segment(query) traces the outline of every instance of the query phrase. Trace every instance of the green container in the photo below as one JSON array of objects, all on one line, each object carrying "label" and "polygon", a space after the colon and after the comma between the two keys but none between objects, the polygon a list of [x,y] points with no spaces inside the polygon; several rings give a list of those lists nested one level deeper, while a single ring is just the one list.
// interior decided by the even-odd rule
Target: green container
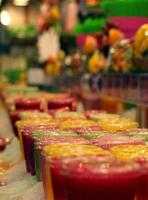
[{"label": "green container", "polygon": [[123,16],[134,17],[148,17],[148,1],[146,0],[105,0],[101,2],[100,5],[104,11],[108,16],[120,16],[125,17]]}]

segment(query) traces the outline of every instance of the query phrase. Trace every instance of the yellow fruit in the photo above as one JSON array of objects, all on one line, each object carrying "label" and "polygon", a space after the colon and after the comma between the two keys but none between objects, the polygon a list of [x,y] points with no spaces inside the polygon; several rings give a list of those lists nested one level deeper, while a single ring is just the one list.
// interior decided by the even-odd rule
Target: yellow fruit
[{"label": "yellow fruit", "polygon": [[50,21],[55,21],[60,19],[60,11],[58,7],[56,6],[55,6],[51,8],[49,14]]},{"label": "yellow fruit", "polygon": [[145,24],[139,28],[135,35],[134,42],[135,52],[135,56],[137,57],[141,57],[144,51],[148,50],[148,24]]},{"label": "yellow fruit", "polygon": [[96,51],[90,59],[88,63],[88,69],[90,73],[95,74],[102,70],[103,69],[104,69],[106,62],[105,57],[102,55],[98,53],[100,52]]}]

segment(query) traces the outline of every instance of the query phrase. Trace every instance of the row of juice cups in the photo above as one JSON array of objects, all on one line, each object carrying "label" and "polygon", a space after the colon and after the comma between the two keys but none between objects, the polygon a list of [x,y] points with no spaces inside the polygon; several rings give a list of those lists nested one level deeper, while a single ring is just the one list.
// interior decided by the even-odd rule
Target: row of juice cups
[{"label": "row of juice cups", "polygon": [[[50,181],[50,178],[47,178],[47,177],[50,176],[50,171],[49,168],[47,169],[47,174],[49,174],[48,176],[47,175],[44,175],[45,170],[46,171],[46,167],[42,169],[42,180],[44,184],[44,189],[45,189],[46,199],[51,199],[52,192],[50,191],[52,187],[49,186],[51,185],[51,181]],[[78,156],[79,153],[81,155],[81,153],[79,152],[78,148],[81,146],[80,144],[79,145],[77,144],[77,145],[71,144],[70,147],[72,150],[74,150],[74,146],[76,146],[75,152],[76,154],[73,154]],[[63,146],[65,148],[65,152],[67,157],[69,153],[70,154],[69,151],[71,150],[69,148],[66,151],[65,144],[68,147],[66,144],[68,143],[68,141],[66,141],[66,140],[68,140],[68,137],[65,138],[65,141],[59,141],[59,143],[64,142],[64,145]],[[58,199],[59,197],[58,197],[62,193],[59,191],[60,189],[58,189],[58,188],[61,188],[61,185],[63,185],[63,183],[62,184],[60,183],[60,185],[57,186],[57,187],[54,187],[54,191],[56,191],[56,189],[55,188],[57,188],[58,190],[57,192],[54,192],[54,194],[57,194],[58,196],[57,197],[54,197],[54,199]],[[42,162],[41,162],[42,164],[40,165],[41,167],[46,166],[45,161],[43,162],[43,160],[45,160],[45,158],[44,159],[42,159],[42,156],[43,154],[41,154],[39,155],[41,157],[40,160],[42,160]],[[91,148],[96,148],[96,153],[94,151],[92,151],[93,153],[92,154],[97,154],[97,151],[98,151],[98,153],[100,156],[101,152],[100,152],[100,149],[97,148],[95,147],[90,146]],[[58,156],[58,147],[55,145],[55,150],[54,153],[57,153]],[[91,156],[91,153],[90,152],[88,153],[88,151],[86,151],[86,148],[85,148],[85,151],[86,151],[86,155],[89,155],[89,153],[90,153]],[[107,152],[106,151],[102,151],[102,154],[106,154]],[[60,150],[60,152],[62,151],[61,149],[63,148],[60,146],[60,149],[59,150]],[[73,137],[73,140],[76,140],[76,138],[75,137]],[[41,143],[40,142],[38,143],[38,147],[39,147],[39,144],[41,145]],[[47,141],[47,138],[44,138],[46,142]],[[147,152],[142,149],[141,149],[141,151]],[[87,147],[87,148],[90,149],[88,148],[89,146],[87,146],[85,145],[85,147]],[[50,147],[49,147],[49,150],[51,152]],[[131,150],[129,155],[131,155]],[[82,199],[82,197],[79,198],[79,199]],[[77,141],[73,141],[73,142],[77,142]],[[83,151],[82,155],[83,155],[83,153],[85,154]],[[144,148],[141,146],[141,148]],[[62,156],[62,154],[59,155]],[[47,144],[49,143],[47,142]],[[51,148],[53,147],[51,146]],[[133,148],[133,146],[131,148]],[[139,148],[140,146],[138,146]],[[145,150],[147,150],[147,148]],[[63,189],[61,190],[62,191]],[[65,197],[62,197],[65,198]],[[45,177],[43,178],[43,177]],[[57,180],[59,180],[57,179]],[[119,199],[119,197],[118,198]],[[90,199],[88,198],[88,199]],[[128,199],[126,198],[126,199]],[[68,134],[67,134],[68,135]],[[83,143],[83,142],[82,142]],[[46,148],[46,147],[45,147]],[[40,149],[40,148],[39,149]],[[82,150],[82,149],[81,149]],[[139,149],[140,150],[140,149]],[[41,153],[41,152],[40,152]],[[38,162],[38,161],[37,161]],[[123,164],[122,164],[123,165]],[[46,178],[47,178],[47,179]],[[57,183],[56,183],[57,184]],[[49,185],[48,185],[49,184]],[[65,193],[66,194],[66,193]],[[61,198],[61,197],[60,197]],[[96,198],[97,198],[97,197]],[[125,198],[125,197],[124,197]],[[132,198],[131,199],[132,199]]]},{"label": "row of juice cups", "polygon": [[[138,158],[133,161],[122,161],[114,157],[108,152],[93,146],[89,145],[83,145],[66,144],[59,145],[61,144],[44,147],[41,155],[42,177],[45,193],[45,199],[51,199],[76,200],[74,199],[81,200],[83,199],[88,200],[92,200],[90,199],[99,200],[97,199],[106,200],[110,199],[113,200],[135,200],[136,197],[139,200],[144,200],[148,199],[148,158]],[[144,146],[138,146],[140,152],[148,149]],[[131,146],[121,146],[125,149],[132,148]],[[117,152],[121,150],[120,149],[112,150]],[[84,150],[88,148],[90,152]],[[65,154],[65,151],[69,151],[70,152]],[[72,151],[69,150],[71,147]],[[128,153],[125,154],[128,156]],[[138,153],[136,153],[138,157]]]},{"label": "row of juice cups", "polygon": [[27,111],[33,113],[35,118],[36,113],[40,114],[39,118],[48,118],[56,112],[59,111],[67,110],[69,111],[76,110],[76,104],[74,99],[69,96],[65,94],[53,95],[49,94],[45,97],[41,94],[39,93],[37,97],[23,97],[19,98],[15,97],[10,104],[12,106],[7,106],[10,117],[14,130],[17,136],[17,132],[15,126],[16,121],[20,120],[21,118],[21,114],[23,111]]},{"label": "row of juice cups", "polygon": [[[49,191],[53,188],[49,186],[51,185],[50,177],[49,179],[45,179],[52,174],[48,167],[48,169],[47,171],[46,168],[42,169],[42,180],[44,184],[46,199],[51,199],[51,195],[52,195],[54,199],[58,199],[55,194],[56,194],[56,189],[54,188],[58,188],[59,189],[64,183],[61,184],[57,187],[53,187],[54,189],[54,195],[51,194],[53,194],[52,191]],[[80,144],[85,144],[85,148],[88,142],[81,140],[78,142],[78,139],[76,142],[76,137],[72,136],[72,133],[69,133],[67,132],[69,131],[65,132],[67,135],[62,141],[60,141],[61,137],[58,142],[58,140],[54,140],[54,136],[52,136],[53,143],[52,141],[51,143],[51,137],[50,140],[50,145],[55,143],[56,144],[64,143],[64,145],[70,143],[68,141],[70,137],[70,134],[73,138],[71,139],[71,143],[78,143],[76,148],[77,149],[79,148]],[[38,159],[35,159],[37,164],[36,167],[36,173],[39,177],[40,172],[38,172],[38,167],[41,167],[46,166],[45,162],[47,160],[44,158],[43,160],[42,157],[47,157],[45,156],[43,156],[42,151],[38,153],[35,153],[35,158],[40,157],[40,158],[38,161]],[[41,146],[42,146],[40,139],[38,139],[36,146],[38,148],[35,148],[35,146],[32,146],[33,143],[31,142],[31,146],[32,150],[37,149],[37,150],[41,150]],[[25,139],[26,135],[29,139],[29,142],[33,140],[32,139],[32,134],[25,132],[26,133],[21,135],[25,135],[24,140],[22,141],[24,144],[25,146]],[[47,137],[44,137],[42,142],[44,141],[46,145],[49,145],[49,141],[48,141]],[[95,153],[100,155],[100,152],[99,148],[92,146],[90,147],[93,148],[97,148],[96,151],[99,151],[99,153]],[[77,154],[73,154],[73,156],[78,156],[78,154],[81,155],[81,153],[77,150],[76,150]],[[32,151],[28,151],[30,150],[27,147],[27,150],[28,154],[32,154]],[[41,122],[37,122],[40,123],[40,127],[42,130],[43,131],[43,127]],[[94,196],[93,199],[98,198],[98,196],[97,194],[94,193],[94,195],[97,195],[96,197]],[[49,128],[51,132],[51,127],[53,132],[54,128],[49,125],[50,128]],[[74,149],[74,144],[71,144],[71,148]],[[72,194],[71,198],[79,199],[77,198],[79,197],[75,198]],[[106,155],[106,151],[101,150],[103,155],[103,151]],[[41,161],[42,164],[37,163],[39,162],[39,160],[42,160]],[[90,199],[90,198],[88,194],[88,198],[83,198],[84,199]],[[44,175],[45,170],[47,173],[47,175]],[[86,155],[88,156],[89,154],[87,151]],[[61,194],[58,190],[57,194]],[[125,198],[125,195],[124,198],[126,199],[130,199],[127,197]],[[27,143],[27,145],[29,148],[29,143]],[[105,198],[105,197],[102,196],[101,199]],[[118,197],[117,197],[116,199],[122,199]],[[78,198],[81,199],[82,199],[82,196]],[[69,152],[69,150],[66,150],[66,152]],[[39,130],[39,125],[37,129]],[[44,130],[44,132],[46,128],[47,130],[47,126]],[[50,136],[47,133],[48,137]],[[58,150],[55,151],[58,153]],[[30,160],[33,162],[33,159]],[[37,133],[35,133],[36,135],[37,137]],[[95,154],[93,151],[93,155]],[[69,138],[68,136],[68,133],[69,134]],[[133,197],[129,198],[132,199]],[[62,157],[61,154],[60,157]],[[67,154],[66,158],[68,156]],[[122,165],[124,165],[123,162]],[[49,164],[47,165],[47,166],[49,166]],[[66,198],[64,197],[63,197],[64,199]],[[69,196],[68,198],[70,198]],[[87,147],[88,149],[88,146]],[[61,150],[61,147],[60,148]],[[85,149],[86,151],[86,148]],[[91,153],[90,154],[91,156]],[[43,178],[44,177],[46,178]],[[135,196],[135,193],[134,194]],[[106,198],[107,199],[107,196]]]},{"label": "row of juice cups", "polygon": [[[92,183],[95,182],[94,179],[96,177],[97,173],[91,173],[94,172],[94,170],[92,171],[94,165],[99,166],[99,162],[101,166],[103,165],[108,166],[110,164],[116,168],[113,168],[116,171],[118,169],[121,173],[113,174],[115,179],[116,175],[123,177],[122,175],[129,175],[126,177],[129,177],[128,182],[136,183],[138,181],[138,183],[141,183],[138,180],[140,180],[142,176],[143,178],[144,170],[142,170],[142,173],[139,173],[139,169],[141,169],[141,167],[138,164],[135,163],[127,163],[120,162],[108,154],[107,151],[105,151],[98,148],[98,147],[90,146],[88,141],[74,136],[73,133],[70,133],[71,136],[64,136],[63,138],[54,139],[54,136],[52,136],[52,140],[54,141],[50,145],[53,144],[60,144],[68,147],[68,145],[71,145],[70,148],[73,149],[74,152],[70,154],[69,152],[71,151],[67,149],[64,150],[69,153],[69,155],[66,154],[67,156],[64,156],[63,152],[62,155],[52,156],[51,160],[51,155],[49,156],[46,155],[48,150],[50,149],[51,154],[51,149],[52,146],[46,146],[49,145],[49,142],[47,138],[50,136],[42,138],[42,142],[41,139],[37,140],[35,146],[34,146],[34,138],[32,138],[32,133],[31,134],[29,132],[24,131],[24,134],[21,133],[21,131],[19,135],[20,141],[22,147],[22,153],[24,153],[26,162],[28,160],[28,156],[30,156],[30,163],[28,163],[31,171],[32,168],[31,167],[34,166],[33,162],[36,161],[36,172],[38,170],[38,175],[40,175],[40,170],[38,170],[38,167],[44,168],[41,171],[43,172],[41,174],[41,178],[44,184],[46,199],[94,199],[94,200],[99,198],[102,199],[130,199],[134,198],[136,189],[135,189],[133,184],[129,185],[126,182],[127,179],[123,179],[123,182],[130,187],[125,188],[124,185],[120,184],[119,183],[122,182],[122,180],[117,184],[117,182],[114,182],[115,187],[112,187],[112,185],[110,184],[111,179],[107,178],[108,184],[104,182],[105,184],[99,185],[99,177],[101,175],[102,180],[104,180],[104,177],[102,177],[102,171],[96,179],[96,184],[93,185]],[[124,129],[137,128],[137,124],[133,122],[128,123],[128,120],[123,120],[120,119],[113,120],[112,123],[109,123],[108,119],[107,121],[103,121],[103,123],[101,122],[103,130],[107,131],[125,130]],[[80,166],[82,166],[84,160],[90,160],[90,163],[92,168],[89,169],[84,166],[83,170],[81,171],[81,167],[80,167],[80,171],[79,171],[79,165],[75,166],[75,162],[74,165],[71,166],[72,168],[69,168],[68,162],[73,161],[74,159],[79,159],[79,161],[76,161],[76,164],[80,163]],[[71,123],[71,118],[70,121],[66,121],[64,123],[62,123],[61,127],[59,128],[66,129],[66,128],[75,128],[75,124],[79,123],[78,121],[80,120],[75,120],[75,123]],[[55,174],[59,176],[53,176],[54,172],[56,173],[57,171],[51,170],[54,169],[57,170],[57,168],[52,168],[52,166],[54,166],[53,163],[58,164],[58,166],[60,166],[60,169],[58,174]],[[71,182],[72,184],[71,186],[67,183],[70,183],[70,179],[68,178],[70,174],[74,174],[74,171],[76,176],[72,178],[74,178],[74,182]],[[64,187],[66,189],[63,197],[56,196],[56,194],[61,194],[59,191],[56,193],[56,188],[58,189],[61,188],[61,191],[63,195]],[[56,129],[56,125],[54,124],[51,125],[51,122],[49,126],[48,132],[49,130],[52,131]],[[55,184],[54,180],[60,180],[62,179],[62,181],[57,187],[54,187]],[[87,151],[85,150],[90,148],[97,148],[97,153],[91,150],[93,153]],[[116,184],[121,186],[117,187],[119,192],[118,192],[118,196],[116,191],[116,198],[115,195],[112,196],[114,190],[116,190]],[[81,125],[79,130],[80,133],[83,126],[86,126],[86,123],[80,122]],[[24,150],[25,148],[25,141],[29,142],[26,144],[28,148],[26,148],[27,155]],[[43,148],[43,150],[41,149],[43,140],[46,147]],[[132,174],[132,178],[136,175],[135,179],[130,180],[131,176],[129,174]],[[107,190],[109,192],[108,195],[105,194],[106,192],[103,192],[104,190]],[[77,182],[75,178],[80,176],[81,177]],[[142,193],[142,198],[145,198],[147,196],[143,195],[146,192]],[[102,187],[100,192],[98,191],[98,187]],[[92,124],[87,124],[89,126],[94,126],[93,122]],[[105,156],[100,157],[100,154],[105,154]],[[81,176],[86,174],[86,171],[89,176]],[[38,121],[38,126],[40,124],[40,127],[42,123]],[[126,169],[128,168],[129,171],[127,170],[124,171],[124,165]],[[121,196],[121,192],[123,192],[125,195]],[[44,148],[48,147],[44,153]],[[80,186],[71,188],[76,183],[75,186]],[[58,153],[58,147],[55,152]],[[138,195],[138,198],[141,198],[141,195]],[[90,155],[93,155],[94,158],[90,157]],[[78,148],[80,148],[82,150],[78,151]],[[73,143],[75,143],[76,147],[75,148]],[[69,169],[73,171],[68,172]],[[136,179],[136,177],[139,177],[140,179]],[[82,183],[89,183],[85,185]],[[129,194],[126,189],[128,188]],[[82,147],[82,143],[85,147]],[[34,157],[34,151],[36,156]],[[92,177],[92,180],[90,180],[90,177]],[[110,187],[106,187],[109,184]],[[137,187],[139,184],[135,184]],[[91,131],[92,127],[89,129]],[[60,146],[60,151],[62,147]],[[66,159],[71,159],[66,161]],[[95,172],[97,168],[95,167]],[[130,166],[132,170],[130,171]],[[64,186],[63,188],[61,187],[62,185]],[[97,154],[97,157],[94,155]],[[70,187],[72,190],[69,190]],[[93,161],[91,161],[91,159],[93,159]],[[99,167],[97,172],[99,171]],[[52,177],[52,181],[51,181],[51,177]],[[66,183],[65,180],[68,182]],[[119,123],[121,121],[122,123]],[[44,129],[44,131],[47,131]],[[34,157],[35,159],[32,159]],[[36,159],[38,157],[39,159]],[[103,159],[102,162],[101,159]],[[137,176],[137,174],[140,176]],[[63,177],[66,177],[63,179]],[[56,183],[59,183],[56,181]],[[102,186],[105,185],[105,187]],[[82,188],[79,190],[79,188]],[[71,193],[73,191],[73,194]],[[79,185],[80,182],[81,184]],[[100,151],[102,151],[102,153]],[[56,160],[56,162],[54,162]],[[95,175],[95,177],[93,175]]]},{"label": "row of juice cups", "polygon": [[[27,164],[27,166],[30,165],[31,170],[32,174],[35,174],[34,153],[34,145],[35,141],[40,141],[39,145],[40,144],[42,140],[42,146],[45,145],[43,146],[53,143],[65,142],[64,141],[66,137],[68,143],[74,143],[74,137],[75,139],[75,143],[88,144],[95,144],[104,148],[108,148],[106,144],[106,140],[110,140],[114,142],[113,146],[120,142],[122,144],[144,144],[144,140],[143,139],[138,137],[130,138],[126,136],[121,136],[121,138],[119,133],[118,137],[117,139],[117,135],[112,135],[105,131],[101,130],[99,124],[97,127],[97,124],[90,120],[66,119],[57,120],[45,119],[40,120],[32,120],[25,121],[27,120],[18,121],[17,124],[18,132],[20,143],[23,158],[25,154],[25,157],[28,163],[28,158],[32,164]],[[65,129],[61,130],[61,127],[64,128],[68,127],[70,130]],[[99,140],[95,140],[95,137],[100,138]],[[34,132],[39,132],[35,134],[31,133]],[[89,140],[93,139],[94,138],[91,142]],[[108,116],[108,114],[105,115]],[[26,168],[29,169],[29,167]]]}]

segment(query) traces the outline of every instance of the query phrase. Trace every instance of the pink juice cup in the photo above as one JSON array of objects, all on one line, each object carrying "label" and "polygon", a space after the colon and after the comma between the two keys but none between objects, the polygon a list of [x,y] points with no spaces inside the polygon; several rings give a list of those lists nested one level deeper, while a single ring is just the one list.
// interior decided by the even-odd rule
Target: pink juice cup
[{"label": "pink juice cup", "polygon": [[118,136],[110,134],[107,134],[103,136],[92,140],[91,141],[92,144],[100,147],[104,149],[108,150],[115,146],[126,145],[137,145],[144,144],[144,142],[143,138],[139,137],[134,137],[122,136]]},{"label": "pink juice cup", "polygon": [[148,157],[146,158],[139,158],[134,160],[140,164],[143,171],[143,177],[140,189],[138,191],[137,199],[135,200],[148,200]]},{"label": "pink juice cup", "polygon": [[68,190],[68,200],[99,200],[97,199],[104,200],[135,200],[136,192],[139,185],[141,181],[141,177],[140,166],[136,163],[131,163],[123,162],[116,160],[106,158],[88,157],[81,157],[79,158],[73,158],[65,161],[63,165],[62,174],[65,178]]},{"label": "pink juice cup", "polygon": [[89,111],[85,111],[85,116],[89,119],[94,119],[94,117],[101,113],[106,113],[106,111],[104,110],[87,110]]},{"label": "pink juice cup", "polygon": [[77,127],[72,129],[77,133],[81,135],[85,135],[85,133],[91,132],[89,133],[93,132],[92,133],[96,131],[100,131],[101,129],[99,126],[95,125],[94,126],[84,127],[86,126],[82,127]]},{"label": "pink juice cup", "polygon": [[[61,166],[61,165],[64,159],[70,156],[71,157],[72,156],[73,157],[83,155],[92,155],[90,156],[97,155],[109,155],[109,152],[93,146],[89,145],[75,144],[70,143],[65,145],[62,144],[45,147],[42,154],[44,158],[44,166],[46,167],[44,171],[44,178],[43,180],[44,184],[45,192],[47,199],[50,199],[49,196],[48,186],[49,182],[52,182],[54,198],[56,200],[66,200],[67,198],[67,187],[65,183],[65,179],[61,173],[60,174]],[[46,174],[50,173],[50,177]]]}]

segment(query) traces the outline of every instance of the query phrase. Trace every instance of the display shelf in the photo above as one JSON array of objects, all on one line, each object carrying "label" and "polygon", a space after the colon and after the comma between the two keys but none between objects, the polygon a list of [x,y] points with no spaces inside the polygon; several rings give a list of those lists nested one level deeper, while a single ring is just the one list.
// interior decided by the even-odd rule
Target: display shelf
[{"label": "display shelf", "polygon": [[81,79],[81,93],[82,99],[86,108],[87,109],[96,108],[96,104],[98,108],[107,110],[108,112],[117,113],[124,113],[125,111],[135,109],[136,111],[136,117],[142,127],[148,127],[148,95],[147,97],[148,91],[148,73],[129,73],[125,74],[119,73],[103,73],[96,76],[92,76],[88,74],[85,74]]},{"label": "display shelf", "polygon": [[102,94],[103,95],[112,96],[114,97],[123,99],[129,102],[138,104],[143,105],[147,105],[148,101],[148,73],[103,73],[94,77],[90,76],[89,79],[90,90],[95,91],[95,90]]}]

